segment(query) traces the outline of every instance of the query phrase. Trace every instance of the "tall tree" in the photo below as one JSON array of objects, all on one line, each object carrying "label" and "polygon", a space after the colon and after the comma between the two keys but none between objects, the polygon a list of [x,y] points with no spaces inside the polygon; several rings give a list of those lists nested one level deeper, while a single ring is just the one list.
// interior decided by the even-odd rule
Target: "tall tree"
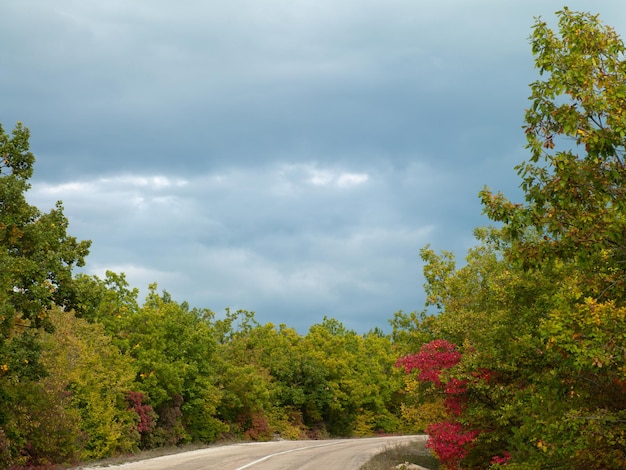
[{"label": "tall tree", "polygon": [[551,29],[544,21],[537,20],[532,35],[532,48],[541,78],[531,85],[531,105],[525,116],[530,160],[517,167],[525,194],[525,204],[513,204],[501,195],[485,190],[482,194],[485,209],[491,218],[504,223],[504,230],[512,242],[511,255],[529,271],[545,271],[546,266],[554,266],[566,274],[560,279],[552,281],[552,296],[543,309],[538,332],[544,343],[543,353],[555,362],[551,389],[556,397],[568,396],[566,409],[560,409],[561,419],[553,418],[541,424],[540,454],[574,468],[614,468],[626,465],[626,402],[624,395],[626,380],[625,336],[626,319],[626,47],[616,32],[602,23],[597,15],[573,12],[566,8],[558,13],[558,30]]},{"label": "tall tree", "polygon": [[[426,327],[442,340],[452,347],[446,351],[425,349],[402,360],[403,365],[418,369],[416,392],[440,407],[435,409],[445,420],[431,427],[433,447],[446,461],[447,468],[480,468],[507,463],[508,468],[625,468],[626,462],[626,254],[626,66],[624,44],[613,29],[602,24],[597,15],[572,12],[566,8],[558,13],[558,30],[552,30],[541,18],[536,21],[530,42],[541,77],[531,85],[531,104],[524,119],[530,159],[517,167],[526,201],[518,204],[485,188],[480,194],[488,217],[502,224],[499,230],[478,230],[480,245],[470,251],[466,265],[458,269],[449,253],[438,256],[424,249],[427,302],[441,310],[439,317]],[[455,364],[442,364],[442,354],[455,354]]]},{"label": "tall tree", "polygon": [[527,267],[555,258],[579,261],[596,267],[603,276],[596,277],[611,294],[623,297],[625,277],[626,245],[626,154],[626,68],[624,44],[615,31],[601,22],[597,15],[572,12],[566,8],[557,13],[559,20],[558,33],[541,20],[537,20],[532,35],[532,48],[541,78],[531,84],[530,106],[525,115],[525,130],[531,157],[516,167],[522,181],[521,186],[525,193],[525,203],[516,205],[500,194],[484,189],[481,194],[486,213],[495,221],[504,222],[507,234],[516,240],[515,250]]},{"label": "tall tree", "polygon": [[[90,245],[89,241],[78,241],[67,233],[68,221],[64,214],[61,202],[57,202],[56,207],[47,213],[43,213],[27,202],[25,194],[30,187],[28,181],[32,176],[35,157],[29,150],[29,130],[18,123],[11,135],[6,134],[0,125],[0,332],[1,348],[27,329],[47,326],[47,310],[54,304],[66,308],[74,308],[74,294],[72,288],[72,270],[74,266],[82,266]],[[11,364],[0,364],[10,369]]]},{"label": "tall tree", "polygon": [[47,311],[54,305],[69,309],[73,308],[75,303],[72,274],[73,266],[82,266],[91,242],[77,240],[67,234],[68,222],[59,201],[51,211],[44,213],[27,202],[25,194],[30,187],[29,180],[32,176],[35,158],[29,149],[29,130],[18,123],[11,134],[7,134],[0,125],[0,404],[0,448],[5,448],[2,459],[9,463],[21,451],[14,445],[19,439],[11,433],[17,428],[6,425],[20,417],[24,418],[30,411],[21,398],[27,389],[35,387],[34,381],[46,373],[39,361],[40,347],[38,336],[42,329],[51,329]]},{"label": "tall tree", "polygon": [[[594,15],[564,9],[558,13],[558,31],[538,18],[530,41],[541,78],[531,85],[531,104],[524,119],[530,159],[517,167],[526,199],[522,204],[513,203],[501,194],[485,189],[480,193],[488,217],[502,224],[501,230],[479,232],[480,246],[470,251],[466,266],[458,270],[450,256],[424,251],[428,301],[443,310],[432,329],[441,338],[457,345],[460,356],[458,362],[437,377],[436,385],[444,398],[448,419],[437,427],[439,450],[447,455],[450,435],[471,436],[450,462],[480,468],[507,463],[510,468],[624,468],[626,464],[626,304],[626,112],[626,50],[619,36]],[[421,365],[426,360],[420,355],[415,362]],[[417,377],[428,378],[422,369]]]}]

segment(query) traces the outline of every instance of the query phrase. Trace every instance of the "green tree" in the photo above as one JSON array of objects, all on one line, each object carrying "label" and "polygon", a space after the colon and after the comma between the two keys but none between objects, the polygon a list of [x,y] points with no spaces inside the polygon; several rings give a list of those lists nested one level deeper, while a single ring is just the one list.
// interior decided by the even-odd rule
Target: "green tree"
[{"label": "green tree", "polygon": [[375,332],[361,336],[334,319],[325,318],[322,323],[311,326],[303,342],[306,353],[317,362],[317,373],[323,375],[314,392],[316,409],[323,424],[331,435],[349,436],[355,433],[365,435],[380,431],[390,432],[397,430],[400,423],[397,418],[399,412],[396,393],[401,389],[400,377],[394,374],[393,366],[395,357],[390,338]]},{"label": "green tree", "polygon": [[150,403],[159,416],[156,427],[149,442],[152,446],[175,444],[192,440],[211,442],[228,428],[217,417],[217,408],[221,398],[216,367],[217,359],[216,355],[217,345],[216,333],[209,321],[213,315],[210,311],[189,309],[186,304],[176,303],[166,291],[160,296],[156,291],[157,286],[153,284],[143,306],[136,312],[121,316],[116,343],[135,359],[138,387],[149,397]]},{"label": "green tree", "polygon": [[429,342],[435,339],[435,334],[433,330],[433,325],[436,321],[436,317],[425,310],[424,311],[407,313],[400,311],[396,312],[393,317],[389,322],[392,327],[392,331],[391,338],[398,354],[403,355],[411,353],[420,349],[421,345]]},{"label": "green tree", "polygon": [[72,463],[79,459],[82,439],[80,411],[73,406],[70,395],[66,389],[67,383],[52,375],[40,380],[23,380],[4,392],[3,408],[10,403],[10,408],[3,409],[5,423],[0,433],[0,468],[48,468],[54,465]]},{"label": "green tree", "polygon": [[0,244],[3,248],[0,252],[0,325],[3,341],[25,328],[36,328],[46,324],[46,312],[54,304],[68,309],[74,307],[74,298],[72,274],[73,266],[84,266],[84,258],[88,253],[90,242],[86,241],[79,242],[67,234],[68,221],[64,215],[61,203],[57,203],[56,208],[45,214],[26,202],[25,193],[30,187],[28,181],[33,174],[34,156],[29,150],[29,130],[18,123],[9,137],[0,126]]},{"label": "green tree", "polygon": [[288,437],[294,437],[294,430],[297,438],[298,431],[292,429],[287,416],[281,411],[279,403],[275,402],[277,383],[271,372],[271,357],[283,354],[281,338],[272,323],[261,325],[256,322],[253,312],[241,310],[234,313],[227,310],[225,318],[216,322],[219,335],[222,339],[219,346],[219,366],[220,386],[223,390],[222,400],[218,409],[219,414],[223,419],[231,424],[230,431],[243,437],[258,440],[269,440],[275,432]]},{"label": "green tree", "polygon": [[[429,423],[423,420],[428,416],[437,421],[458,420],[457,414],[462,411],[461,422],[471,430],[489,430],[476,440],[464,463],[486,466],[492,458],[507,452],[515,452],[517,456],[537,453],[536,443],[540,440],[536,423],[557,419],[554,408],[537,405],[536,397],[551,401],[560,395],[566,395],[568,390],[553,373],[560,366],[557,358],[545,352],[546,340],[541,334],[541,325],[554,294],[554,288],[564,277],[563,269],[545,267],[543,271],[525,271],[507,255],[511,248],[501,240],[501,231],[481,229],[476,232],[480,243],[469,252],[464,266],[458,268],[451,253],[435,254],[430,248],[422,250],[425,268],[427,303],[441,310],[432,328],[437,337],[457,345],[462,353],[462,361],[442,376],[445,386],[436,388],[427,383],[415,383],[415,376],[408,376],[408,392],[414,406],[404,409],[408,418],[423,427]],[[458,397],[451,397],[449,392],[455,388],[468,389]]]},{"label": "green tree", "polygon": [[252,331],[250,335],[250,344],[255,353],[250,355],[254,361],[269,372],[272,382],[270,399],[273,405],[273,419],[278,421],[279,431],[284,435],[292,438],[301,437],[308,431],[315,435],[324,435],[323,418],[321,413],[323,398],[328,391],[325,366],[310,348],[305,339],[293,329],[281,324],[278,328],[271,324],[267,324]]},{"label": "green tree", "polygon": [[574,468],[612,468],[626,464],[626,403],[621,392],[626,376],[624,364],[624,310],[626,279],[626,65],[624,44],[615,31],[601,22],[597,15],[572,12],[566,8],[558,13],[558,32],[537,19],[532,36],[532,48],[541,78],[531,85],[531,105],[525,116],[530,160],[517,167],[525,194],[525,204],[514,204],[501,195],[484,190],[481,194],[487,214],[494,220],[504,223],[503,231],[512,242],[510,255],[528,269],[543,272],[551,265],[563,273],[560,279],[550,279],[553,289],[549,303],[543,306],[538,333],[544,344],[541,351],[555,363],[548,394],[535,404],[543,409],[548,398],[555,411],[549,419],[535,419],[536,432],[545,434],[537,441],[545,460],[559,461]]},{"label": "green tree", "polygon": [[371,331],[359,337],[356,367],[354,371],[359,382],[359,386],[353,396],[358,404],[358,412],[354,431],[356,435],[370,435],[376,433],[392,433],[402,431],[402,424],[400,419],[403,382],[401,375],[394,366],[397,355],[397,350],[389,337],[376,331]]},{"label": "green tree", "polygon": [[626,464],[626,361],[623,350],[626,344],[625,288],[626,234],[625,216],[626,68],[624,45],[615,32],[600,22],[597,16],[564,9],[558,13],[558,32],[538,18],[530,41],[541,78],[532,84],[531,106],[526,113],[526,132],[531,158],[517,167],[526,199],[520,205],[486,189],[480,193],[487,215],[503,225],[498,230],[478,230],[479,245],[469,252],[466,265],[458,269],[451,254],[439,255],[424,249],[427,302],[442,311],[428,330],[458,346],[463,358],[443,376],[445,394],[455,393],[457,424],[477,434],[463,465],[484,468],[491,462],[508,462],[509,468],[623,468]]},{"label": "green tree", "polygon": [[614,30],[602,24],[597,15],[572,12],[566,8],[559,12],[559,29],[557,33],[540,20],[536,22],[531,39],[535,62],[542,78],[531,84],[531,104],[525,115],[525,130],[531,157],[516,168],[521,178],[526,200],[524,204],[514,204],[500,194],[484,189],[481,195],[486,212],[492,220],[503,222],[506,233],[516,241],[514,249],[527,266],[555,258],[577,260],[589,266],[596,265],[600,275],[594,280],[602,282],[607,294],[623,296],[624,277],[623,273],[626,256],[626,235],[624,231],[626,203],[625,191],[626,165],[624,158],[626,139],[626,68],[624,44]]},{"label": "green tree", "polygon": [[[54,304],[70,311],[76,303],[72,274],[73,266],[82,266],[90,245],[88,241],[79,241],[67,234],[68,222],[59,201],[51,211],[44,213],[27,202],[25,194],[30,187],[29,180],[32,176],[35,158],[29,149],[29,131],[19,123],[9,136],[0,125],[0,403],[0,441],[4,441],[4,454],[9,462],[21,453],[19,431],[14,425],[17,414],[28,415],[28,400],[20,399],[38,387],[35,381],[46,374],[39,361],[40,347],[39,336],[42,329],[52,329],[47,313]],[[49,397],[31,401],[34,414]]]},{"label": "green tree", "polygon": [[76,315],[93,323],[102,323],[109,334],[115,336],[118,332],[122,318],[139,310],[138,298],[139,292],[137,288],[130,288],[124,273],[118,274],[111,271],[106,271],[104,279],[84,274],[77,275],[74,280],[74,289],[76,293]]}]

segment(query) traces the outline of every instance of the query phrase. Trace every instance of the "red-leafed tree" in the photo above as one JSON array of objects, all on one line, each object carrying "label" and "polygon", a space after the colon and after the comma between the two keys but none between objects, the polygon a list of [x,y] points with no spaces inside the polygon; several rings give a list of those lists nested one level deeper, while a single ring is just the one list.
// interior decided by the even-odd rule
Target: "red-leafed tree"
[{"label": "red-leafed tree", "polygon": [[426,445],[438,456],[442,465],[449,469],[457,468],[467,455],[476,437],[480,434],[480,430],[472,429],[457,420],[461,415],[465,407],[465,396],[467,392],[467,380],[451,377],[445,373],[461,362],[462,356],[455,344],[445,340],[438,339],[423,345],[418,353],[408,355],[400,358],[395,365],[403,368],[408,375],[415,371],[418,382],[435,391],[436,395],[443,396],[443,404],[447,417],[444,421],[430,423],[425,430],[430,437]]},{"label": "red-leafed tree", "polygon": [[134,411],[137,416],[137,421],[136,428],[137,432],[143,435],[151,431],[155,427],[156,423],[155,421],[156,415],[151,405],[145,403],[146,397],[142,392],[130,391],[127,395],[127,400],[130,406],[130,410]]}]

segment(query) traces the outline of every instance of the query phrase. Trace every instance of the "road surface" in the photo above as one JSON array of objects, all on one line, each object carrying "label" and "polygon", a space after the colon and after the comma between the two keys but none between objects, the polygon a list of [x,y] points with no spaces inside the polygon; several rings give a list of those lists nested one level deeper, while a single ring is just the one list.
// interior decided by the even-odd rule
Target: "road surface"
[{"label": "road surface", "polygon": [[[342,470],[357,469],[374,455],[398,444],[413,442],[424,442],[427,436],[393,436],[389,437],[300,441],[281,441],[246,443],[215,447],[164,456],[141,461],[106,467],[108,469],[131,470],[242,470],[246,469],[253,470]],[[92,470],[105,467],[80,467],[84,470]]]}]

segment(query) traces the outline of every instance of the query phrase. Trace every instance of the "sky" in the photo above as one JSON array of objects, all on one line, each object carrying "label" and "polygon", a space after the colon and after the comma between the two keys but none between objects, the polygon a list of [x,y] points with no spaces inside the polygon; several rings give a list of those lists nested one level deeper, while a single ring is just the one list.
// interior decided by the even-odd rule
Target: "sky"
[{"label": "sky", "polygon": [[[37,159],[28,200],[45,212],[61,199],[72,236],[93,241],[84,272],[102,277],[107,270],[125,273],[130,285],[145,295],[150,282],[169,292],[175,300],[223,314],[225,308],[252,310],[260,323],[286,324],[302,333],[328,315],[361,334],[377,326],[387,332],[394,312],[422,310],[424,304],[421,247],[453,251],[461,261],[474,242],[473,228],[489,224],[476,195],[485,185],[521,200],[515,166],[527,158],[522,124],[531,82],[537,79],[528,39],[536,16],[552,24],[563,3],[543,0],[512,2],[488,0],[105,0],[1,0],[0,9],[0,123],[9,132],[19,120],[31,130],[31,148]],[[619,33],[626,36],[626,8],[622,0],[598,2],[569,1],[569,9],[595,12]]]}]

